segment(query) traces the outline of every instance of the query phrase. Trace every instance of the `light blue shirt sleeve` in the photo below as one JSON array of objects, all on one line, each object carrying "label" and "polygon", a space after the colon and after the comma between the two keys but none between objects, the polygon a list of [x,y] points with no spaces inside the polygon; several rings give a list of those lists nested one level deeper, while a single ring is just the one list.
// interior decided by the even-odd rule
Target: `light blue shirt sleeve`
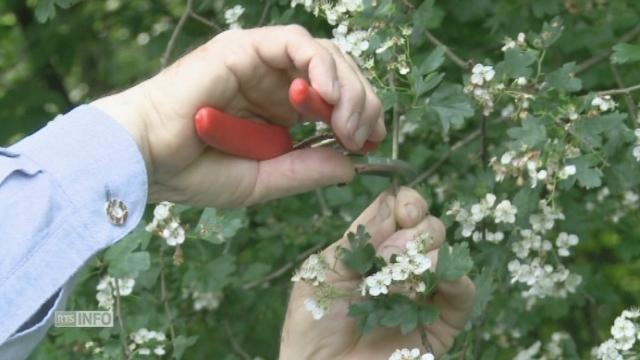
[{"label": "light blue shirt sleeve", "polygon": [[[0,148],[0,359],[18,359],[26,357],[42,338],[51,324],[54,310],[61,309],[70,290],[73,276],[95,253],[122,238],[136,226],[143,214],[147,198],[147,175],[144,161],[136,144],[124,128],[104,113],[93,107],[84,105],[50,122],[39,131],[8,148]],[[107,213],[106,202],[112,199],[121,200],[128,209],[128,217],[123,224],[113,224]]]}]

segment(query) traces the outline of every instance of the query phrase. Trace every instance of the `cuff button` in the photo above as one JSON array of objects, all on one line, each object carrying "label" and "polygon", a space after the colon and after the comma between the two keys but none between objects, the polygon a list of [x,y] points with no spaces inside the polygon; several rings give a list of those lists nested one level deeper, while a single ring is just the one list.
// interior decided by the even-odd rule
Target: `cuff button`
[{"label": "cuff button", "polygon": [[118,199],[110,199],[106,204],[106,212],[108,216],[111,223],[115,225],[121,225],[125,223],[127,219],[128,214],[128,210],[126,205],[122,201]]}]

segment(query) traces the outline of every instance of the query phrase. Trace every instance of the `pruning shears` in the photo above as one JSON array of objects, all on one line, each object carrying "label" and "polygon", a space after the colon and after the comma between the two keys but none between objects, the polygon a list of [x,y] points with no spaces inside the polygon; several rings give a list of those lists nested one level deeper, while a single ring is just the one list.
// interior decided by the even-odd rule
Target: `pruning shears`
[{"label": "pruning shears", "polygon": [[[195,113],[195,128],[200,139],[209,146],[232,155],[255,160],[268,160],[298,149],[322,146],[334,146],[349,155],[362,156],[354,165],[357,173],[387,176],[400,175],[411,177],[415,175],[415,170],[411,165],[403,161],[365,155],[377,149],[378,143],[367,140],[358,153],[352,153],[346,150],[333,134],[327,134],[312,136],[294,145],[287,127],[274,124],[260,123],[225,113],[212,107],[204,106]],[[291,84],[289,90],[289,100],[293,108],[306,117],[324,122],[330,127],[332,110],[332,106],[324,101],[318,92],[305,80],[297,77]]]}]

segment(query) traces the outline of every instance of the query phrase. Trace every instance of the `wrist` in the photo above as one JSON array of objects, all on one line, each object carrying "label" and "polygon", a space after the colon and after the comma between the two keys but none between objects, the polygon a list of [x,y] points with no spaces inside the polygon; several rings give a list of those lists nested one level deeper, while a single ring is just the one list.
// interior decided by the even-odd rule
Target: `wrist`
[{"label": "wrist", "polygon": [[95,107],[103,112],[126,130],[137,145],[140,152],[144,159],[148,177],[151,178],[152,172],[148,138],[146,128],[145,101],[145,97],[139,86],[135,86],[122,92],[104,97],[93,101],[90,105]]}]

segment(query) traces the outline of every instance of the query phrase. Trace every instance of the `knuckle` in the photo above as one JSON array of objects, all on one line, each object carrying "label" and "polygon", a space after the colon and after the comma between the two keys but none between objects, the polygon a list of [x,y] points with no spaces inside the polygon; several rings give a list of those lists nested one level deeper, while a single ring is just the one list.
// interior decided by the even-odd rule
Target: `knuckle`
[{"label": "knuckle", "polygon": [[304,37],[310,36],[309,32],[302,26],[298,24],[290,24],[292,25],[287,25],[285,29],[290,32],[299,36],[306,36]]}]

